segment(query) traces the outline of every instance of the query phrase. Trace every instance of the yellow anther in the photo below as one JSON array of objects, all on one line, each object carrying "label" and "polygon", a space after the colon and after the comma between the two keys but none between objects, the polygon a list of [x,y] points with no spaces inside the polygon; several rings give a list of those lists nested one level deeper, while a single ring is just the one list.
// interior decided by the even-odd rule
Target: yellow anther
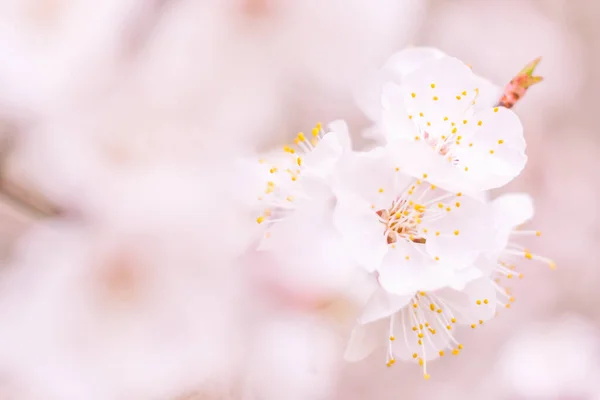
[{"label": "yellow anther", "polygon": [[484,299],[483,303],[484,301],[484,304],[488,304],[489,303],[488,299]]},{"label": "yellow anther", "polygon": [[493,110],[494,112],[498,112],[499,108],[497,107],[496,106]]},{"label": "yellow anther", "polygon": [[467,124],[468,122],[468,120],[463,120],[463,124]]},{"label": "yellow anther", "polygon": [[440,99],[436,96],[433,96],[433,100],[436,101]]},{"label": "yellow anther", "polygon": [[452,349],[452,353],[453,355],[457,355],[461,352],[459,350],[455,348],[456,349]]},{"label": "yellow anther", "polygon": [[[420,366],[423,366],[424,363],[422,358],[419,358],[418,361]],[[418,341],[420,342],[422,341]],[[420,344],[422,343],[418,343]]]},{"label": "yellow anther", "polygon": [[384,191],[384,189],[383,188],[379,188],[379,193],[383,193]]},{"label": "yellow anther", "polygon": [[472,147],[473,145],[473,143],[469,143],[469,147]]},{"label": "yellow anther", "polygon": [[435,185],[431,185],[430,188],[431,190],[435,190],[436,188],[436,186]]},{"label": "yellow anther", "polygon": [[446,209],[447,212],[450,212],[451,210],[450,206],[449,208],[448,206]]},{"label": "yellow anther", "polygon": [[419,141],[420,139],[421,138],[417,135],[416,137],[415,135],[415,141]]},{"label": "yellow anther", "polygon": [[422,345],[423,344],[421,339],[419,339],[418,342],[419,345]]},{"label": "yellow anther", "polygon": [[292,202],[294,201],[294,197],[292,196],[287,196],[286,199],[288,202]]},{"label": "yellow anther", "polygon": [[413,331],[417,331],[418,328],[415,326],[413,326],[412,329]]},{"label": "yellow anther", "polygon": [[422,177],[423,175],[423,179],[427,179],[428,175],[427,173],[423,173]]},{"label": "yellow anther", "polygon": [[292,176],[291,179],[292,181],[296,181],[297,179],[297,177],[296,176]]},{"label": "yellow anther", "polygon": [[435,233],[436,236],[439,236],[440,234],[439,230],[438,232],[437,230]]},{"label": "yellow anther", "polygon": [[440,314],[444,311],[440,308],[438,310],[437,308],[437,313]]},{"label": "yellow anther", "polygon": [[471,328],[475,329],[477,325],[475,324],[471,324]]},{"label": "yellow anther", "polygon": [[456,202],[455,205],[457,208],[461,206],[461,203],[460,202]]},{"label": "yellow anther", "polygon": [[406,260],[409,260],[410,258],[407,254],[405,257]]},{"label": "yellow anther", "polygon": [[431,311],[435,311],[435,305],[434,304],[430,304],[430,309]]},{"label": "yellow anther", "polygon": [[455,230],[454,233],[454,235],[459,235],[460,231],[459,233],[459,230]]},{"label": "yellow anther", "polygon": [[[426,292],[422,291],[420,292],[419,293],[420,296],[425,296],[426,294]],[[427,327],[427,324],[426,325]]]},{"label": "yellow anther", "polygon": [[498,144],[500,144],[500,145],[504,143],[504,140],[500,139],[498,140]]},{"label": "yellow anther", "polygon": [[461,197],[463,195],[461,194],[463,193],[460,192],[456,193],[457,198],[458,197]]},{"label": "yellow anther", "polygon": [[452,328],[452,326],[451,325],[447,325],[446,328],[447,330],[451,330]]},{"label": "yellow anther", "polygon": [[537,237],[541,236],[542,232],[540,231],[536,231],[536,236],[539,236]]},{"label": "yellow anther", "polygon": [[462,93],[463,96],[466,96],[467,94],[466,90],[465,92],[464,90]]},{"label": "yellow anther", "polygon": [[420,112],[419,115],[420,117],[424,117],[424,113],[422,112]]},{"label": "yellow anther", "polygon": [[456,98],[457,100],[461,100],[461,96],[459,95],[457,95]]},{"label": "yellow anther", "polygon": [[456,318],[452,318],[451,321],[452,323],[456,323]]},{"label": "yellow anther", "polygon": [[412,357],[416,359],[418,356],[418,354],[417,353],[413,353]]},{"label": "yellow anther", "polygon": [[435,88],[435,84],[433,83],[432,82],[430,86],[432,89]]},{"label": "yellow anther", "polygon": [[412,92],[414,93],[411,93],[411,97],[414,98],[416,97],[416,93]]},{"label": "yellow anther", "polygon": [[458,349],[462,350],[464,347],[462,344],[458,344]]},{"label": "yellow anther", "polygon": [[549,263],[550,269],[555,270],[557,269],[557,265],[553,262],[551,262]]},{"label": "yellow anther", "polygon": [[506,308],[510,308],[511,306],[511,304],[509,303],[505,305]]},{"label": "yellow anther", "polygon": [[424,334],[423,333],[419,333],[418,336],[418,338],[422,339],[424,336]]},{"label": "yellow anther", "polygon": [[481,300],[477,300],[476,303],[477,305],[481,305],[482,304]]},{"label": "yellow anther", "polygon": [[270,173],[274,173],[278,170],[277,169],[276,167],[272,167],[269,171]]},{"label": "yellow anther", "polygon": [[411,119],[414,117],[411,115],[408,116],[410,120]]},{"label": "yellow anther", "polygon": [[264,222],[265,218],[264,216],[259,216],[256,220],[258,224],[262,224],[260,223]]},{"label": "yellow anther", "polygon": [[483,122],[480,120],[478,122],[478,126],[481,126]]},{"label": "yellow anther", "polygon": [[423,232],[426,233],[428,232],[428,229],[427,228],[423,228]]},{"label": "yellow anther", "polygon": [[394,216],[396,219],[402,218],[401,217],[402,215],[399,211],[395,213]]},{"label": "yellow anther", "polygon": [[455,126],[452,130],[452,132],[454,135],[457,131],[457,129]]},{"label": "yellow anther", "polygon": [[395,169],[396,172],[399,172],[400,170],[399,166],[398,168],[397,166]]},{"label": "yellow anther", "polygon": [[302,159],[303,158],[299,157],[297,159],[297,165],[300,166],[302,165]]},{"label": "yellow anther", "polygon": [[515,301],[515,297],[512,297],[512,295],[509,299],[510,302],[514,302]]},{"label": "yellow anther", "polygon": [[430,374],[425,373],[424,376],[423,374],[425,380],[429,380],[430,378]]},{"label": "yellow anther", "polygon": [[438,207],[441,209],[445,208],[444,207],[444,204],[442,203],[438,203]]},{"label": "yellow anther", "polygon": [[489,152],[490,154],[494,154],[494,150],[492,149],[490,149]]},{"label": "yellow anther", "polygon": [[437,256],[435,256],[435,260],[438,261],[441,259]]},{"label": "yellow anther", "polygon": [[531,260],[533,257],[532,253],[526,251],[524,254],[525,258]]},{"label": "yellow anther", "polygon": [[391,341],[394,341],[395,339],[395,338],[393,335],[389,337],[390,342]]},{"label": "yellow anther", "polygon": [[445,354],[443,350],[440,350],[439,352],[439,356],[444,356],[444,354]]},{"label": "yellow anther", "polygon": [[479,324],[481,325],[485,322],[483,320],[479,320]]}]

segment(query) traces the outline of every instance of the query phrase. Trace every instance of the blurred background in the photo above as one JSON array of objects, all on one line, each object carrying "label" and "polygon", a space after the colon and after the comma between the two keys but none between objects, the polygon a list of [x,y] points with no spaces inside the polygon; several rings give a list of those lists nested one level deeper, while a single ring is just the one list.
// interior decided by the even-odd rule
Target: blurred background
[{"label": "blurred background", "polygon": [[[116,0],[0,0],[0,263],[7,274],[0,291],[0,399],[339,399],[600,399],[600,295],[595,284],[600,281],[599,151],[597,94],[600,88],[600,2],[594,0]],[[474,71],[502,86],[531,59],[544,57],[537,72],[544,77],[515,108],[525,127],[529,159],[525,173],[503,190],[530,192],[537,206],[533,227],[543,230],[534,250],[557,261],[558,270],[525,264],[525,278],[512,286],[517,302],[486,326],[460,333],[465,351],[430,364],[432,379],[424,382],[419,367],[401,363],[387,369],[381,353],[356,364],[339,363],[342,336],[321,332],[337,324],[340,313],[293,311],[282,306],[239,311],[239,296],[250,289],[222,272],[236,271],[252,227],[238,222],[247,216],[238,203],[245,195],[244,188],[230,188],[235,160],[284,143],[297,131],[309,129],[318,121],[346,118],[358,148],[367,142],[360,134],[370,123],[354,103],[354,89],[390,55],[408,45],[433,46],[472,65]],[[137,297],[125,312],[106,298],[130,296],[133,289]],[[237,390],[247,378],[259,389],[256,398]],[[249,331],[245,317],[265,322],[257,332]],[[296,343],[283,357],[278,350]],[[204,311],[203,321],[187,321]],[[191,265],[209,266],[199,274]],[[310,325],[310,333],[295,328]],[[158,345],[173,340],[179,345]],[[215,245],[213,237],[226,237]]]}]

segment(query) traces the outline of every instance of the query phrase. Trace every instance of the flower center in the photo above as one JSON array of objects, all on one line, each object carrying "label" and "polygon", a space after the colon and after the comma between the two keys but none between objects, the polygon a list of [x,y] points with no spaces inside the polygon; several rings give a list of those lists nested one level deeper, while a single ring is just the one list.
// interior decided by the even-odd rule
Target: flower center
[{"label": "flower center", "polygon": [[426,243],[426,239],[419,231],[419,226],[423,219],[426,207],[421,204],[417,204],[411,201],[399,198],[394,201],[389,209],[383,209],[376,212],[379,217],[379,221],[385,226],[384,234],[387,239],[388,244],[396,243],[399,239],[404,239],[415,243],[422,244]]}]

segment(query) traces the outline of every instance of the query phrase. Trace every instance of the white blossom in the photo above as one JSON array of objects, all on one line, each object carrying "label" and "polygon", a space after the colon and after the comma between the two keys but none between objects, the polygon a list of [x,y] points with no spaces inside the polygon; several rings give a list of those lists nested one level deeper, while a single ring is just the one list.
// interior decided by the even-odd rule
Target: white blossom
[{"label": "white blossom", "polygon": [[[414,270],[435,280],[449,271],[467,268],[487,246],[487,225],[488,211],[484,202],[464,195],[460,192],[448,192],[429,183],[427,173],[418,180],[402,172],[411,160],[398,163],[385,148],[378,148],[369,152],[348,154],[340,163],[336,176],[335,188],[337,203],[334,213],[334,222],[344,238],[349,251],[361,265],[369,271],[379,271],[381,284],[387,286],[387,277]],[[392,291],[403,295],[401,287],[389,288]]]},{"label": "white blossom", "polygon": [[[401,86],[391,82],[385,84],[383,91],[382,129],[388,141],[393,143],[398,159],[411,159],[410,173],[426,172],[434,183],[452,190],[482,191],[502,186],[509,182],[521,172],[526,162],[523,128],[516,114],[504,107],[491,107],[487,101],[480,105],[480,96],[488,90],[466,65],[454,58],[444,57],[423,63],[412,73],[404,77]],[[431,152],[437,157],[425,156]]]}]

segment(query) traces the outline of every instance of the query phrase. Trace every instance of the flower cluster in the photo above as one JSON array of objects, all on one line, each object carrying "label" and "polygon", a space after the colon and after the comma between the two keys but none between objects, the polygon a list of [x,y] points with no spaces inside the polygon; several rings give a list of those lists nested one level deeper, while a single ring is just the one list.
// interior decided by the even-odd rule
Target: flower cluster
[{"label": "flower cluster", "polygon": [[460,324],[475,328],[496,316],[498,307],[509,308],[514,298],[505,286],[505,280],[524,275],[517,270],[520,261],[534,260],[555,267],[551,260],[535,254],[518,243],[523,236],[541,236],[539,231],[522,230],[521,226],[533,217],[533,203],[526,194],[506,194],[492,200],[487,191],[504,186],[521,173],[527,161],[522,125],[517,115],[502,103],[503,90],[475,74],[468,65],[435,49],[411,48],[394,55],[374,77],[360,104],[374,121],[371,133],[376,135],[379,145],[368,151],[353,151],[347,125],[341,120],[324,127],[320,122],[309,134],[299,133],[292,144],[259,160],[265,175],[264,191],[259,197],[261,212],[256,220],[264,230],[259,250],[277,251],[278,243],[293,238],[300,224],[316,224],[316,219],[298,219],[292,217],[303,210],[319,208],[318,219],[330,219],[340,240],[335,242],[351,260],[349,267],[360,266],[374,283],[374,288],[351,335],[346,352],[347,360],[361,360],[381,345],[387,348],[387,365],[391,366],[399,359],[417,362],[428,380],[427,362],[447,354],[459,354],[463,348],[455,333]]}]

